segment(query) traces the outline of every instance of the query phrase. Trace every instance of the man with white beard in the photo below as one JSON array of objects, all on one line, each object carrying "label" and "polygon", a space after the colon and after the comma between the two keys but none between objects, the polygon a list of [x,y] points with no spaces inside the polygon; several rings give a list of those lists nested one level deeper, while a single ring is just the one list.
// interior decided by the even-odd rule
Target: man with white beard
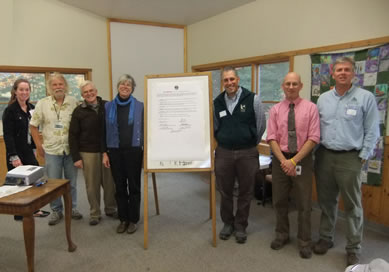
[{"label": "man with white beard", "polygon": [[[66,80],[62,74],[58,73],[54,73],[49,76],[46,86],[50,95],[40,100],[36,105],[30,124],[31,134],[36,144],[37,152],[39,156],[45,159],[45,168],[48,178],[59,179],[63,178],[63,173],[65,178],[70,180],[72,203],[72,218],[77,220],[83,218],[76,208],[77,204],[77,168],[73,165],[73,161],[70,153],[68,141],[69,127],[71,118],[73,111],[78,105],[78,101],[73,97],[68,95],[68,85]],[[55,225],[59,223],[63,217],[63,206],[61,198],[59,198],[50,203],[51,208],[53,211],[48,223],[50,225]],[[40,137],[38,127],[41,127],[43,142]]]}]

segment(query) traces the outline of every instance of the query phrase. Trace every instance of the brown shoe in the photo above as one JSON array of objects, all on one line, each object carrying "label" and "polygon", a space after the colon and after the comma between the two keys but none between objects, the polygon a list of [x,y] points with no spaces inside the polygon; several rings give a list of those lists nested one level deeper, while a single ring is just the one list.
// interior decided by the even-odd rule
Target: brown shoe
[{"label": "brown shoe", "polygon": [[128,234],[132,234],[136,232],[138,227],[137,228],[137,224],[130,222],[128,227],[127,232]]},{"label": "brown shoe", "polygon": [[352,252],[348,253],[347,254],[347,266],[358,264],[360,260],[359,261],[359,257],[358,254],[354,253],[350,253]]},{"label": "brown shoe", "polygon": [[310,246],[303,246],[305,247],[301,247],[299,253],[301,258],[306,259],[308,259],[312,257],[312,251]]},{"label": "brown shoe", "polygon": [[290,241],[288,237],[288,239],[283,239],[277,238],[272,241],[270,246],[273,250],[277,250],[281,249]]},{"label": "brown shoe", "polygon": [[101,219],[100,217],[92,217],[94,218],[90,218],[89,223],[90,226],[94,226],[99,224]]},{"label": "brown shoe", "polygon": [[127,230],[129,226],[129,222],[123,221],[121,221],[116,230],[117,233],[123,233]]},{"label": "brown shoe", "polygon": [[313,252],[316,254],[322,255],[326,254],[328,250],[334,246],[333,242],[331,241],[326,240],[322,239],[318,239],[320,240],[315,244],[313,248]]},{"label": "brown shoe", "polygon": [[111,217],[115,219],[118,219],[118,213],[119,212],[115,211],[111,213],[106,213],[106,216]]}]

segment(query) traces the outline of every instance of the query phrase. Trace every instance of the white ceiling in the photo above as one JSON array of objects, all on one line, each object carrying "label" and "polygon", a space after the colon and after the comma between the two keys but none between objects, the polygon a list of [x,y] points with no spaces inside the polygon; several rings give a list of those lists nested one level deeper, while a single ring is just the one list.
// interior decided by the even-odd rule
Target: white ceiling
[{"label": "white ceiling", "polygon": [[75,7],[83,9],[104,17],[111,18],[146,21],[164,23],[185,25],[189,25],[232,9],[256,0],[60,0],[60,1]]}]

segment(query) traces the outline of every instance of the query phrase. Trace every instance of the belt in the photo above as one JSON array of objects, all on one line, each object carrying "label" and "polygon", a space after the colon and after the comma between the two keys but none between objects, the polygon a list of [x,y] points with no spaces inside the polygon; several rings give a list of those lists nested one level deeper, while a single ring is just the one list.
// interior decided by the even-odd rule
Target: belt
[{"label": "belt", "polygon": [[361,151],[356,149],[346,150],[335,150],[327,148],[326,147],[322,145],[323,148],[331,152],[336,153],[343,153],[354,152],[358,152]]},{"label": "belt", "polygon": [[294,157],[297,153],[294,153],[282,152],[286,159],[290,159]]},{"label": "belt", "polygon": [[249,149],[254,147],[256,146],[226,146],[218,144],[218,146],[222,148],[227,150],[234,151]]}]

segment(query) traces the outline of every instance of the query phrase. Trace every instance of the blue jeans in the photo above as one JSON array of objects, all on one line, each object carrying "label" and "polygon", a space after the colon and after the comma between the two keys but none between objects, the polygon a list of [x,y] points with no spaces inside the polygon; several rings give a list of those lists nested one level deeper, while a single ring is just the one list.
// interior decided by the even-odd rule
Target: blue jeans
[{"label": "blue jeans", "polygon": [[[73,161],[70,154],[68,155],[52,155],[45,153],[45,168],[48,178],[57,179],[62,179],[64,174],[64,178],[70,180],[71,191],[72,205],[72,209],[75,209],[77,205],[77,168],[73,165]],[[57,198],[57,199],[51,202],[50,206],[53,211],[59,212],[63,212],[63,206],[61,198]]]}]

